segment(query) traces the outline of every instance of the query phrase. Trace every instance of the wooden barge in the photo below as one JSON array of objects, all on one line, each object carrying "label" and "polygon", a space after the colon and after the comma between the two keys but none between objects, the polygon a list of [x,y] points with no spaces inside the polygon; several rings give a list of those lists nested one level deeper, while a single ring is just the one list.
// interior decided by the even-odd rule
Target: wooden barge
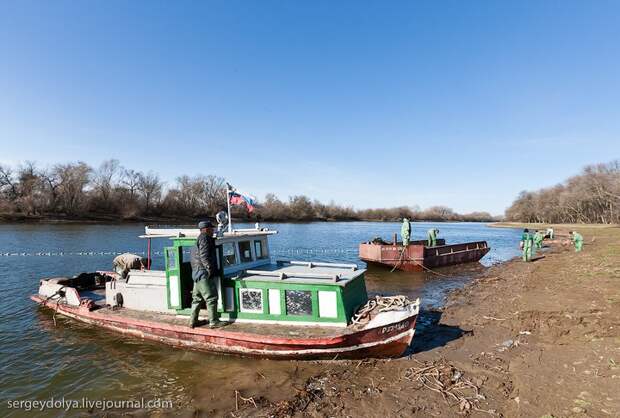
[{"label": "wooden barge", "polygon": [[126,279],[113,272],[84,273],[72,278],[51,278],[41,280],[37,294],[30,296],[33,301],[60,314],[86,323],[129,336],[165,343],[178,347],[221,353],[280,359],[330,359],[384,357],[397,357],[405,353],[413,339],[420,301],[409,301],[404,296],[387,298],[368,298],[365,283],[365,271],[352,264],[284,261],[272,263],[269,256],[268,237],[275,232],[259,227],[255,229],[235,230],[220,234],[216,240],[217,255],[221,279],[217,282],[219,317],[229,325],[215,329],[204,327],[189,328],[188,323],[193,283],[188,249],[196,245],[197,230],[178,229],[156,230],[147,228],[144,238],[168,238],[172,245],[165,247],[165,270],[130,270]]},{"label": "wooden barge", "polygon": [[426,240],[410,241],[408,246],[404,247],[401,242],[386,243],[382,240],[362,243],[359,247],[359,255],[360,259],[371,265],[380,265],[408,272],[419,272],[426,269],[480,261],[490,250],[486,241],[481,241],[453,244],[446,244],[444,239],[437,239],[437,246],[429,247]]}]

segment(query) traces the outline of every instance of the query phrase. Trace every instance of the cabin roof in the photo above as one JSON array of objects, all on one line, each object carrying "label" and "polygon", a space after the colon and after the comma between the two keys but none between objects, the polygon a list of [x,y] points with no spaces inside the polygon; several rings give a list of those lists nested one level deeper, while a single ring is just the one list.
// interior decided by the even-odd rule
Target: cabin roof
[{"label": "cabin roof", "polygon": [[322,285],[331,285],[344,287],[355,279],[365,274],[366,269],[357,269],[356,265],[320,263],[296,262],[284,262],[280,261],[277,266],[272,264],[263,269],[258,270],[247,270],[232,280],[252,281],[281,283],[279,284],[289,283]]},{"label": "cabin roof", "polygon": [[[200,233],[200,230],[196,228],[156,228],[147,226],[145,229],[145,234],[138,237],[143,238],[197,238]],[[257,229],[235,229],[230,232],[224,232],[222,236],[216,237],[219,239],[242,237],[263,236],[277,234],[278,231],[265,228],[261,228]]]}]

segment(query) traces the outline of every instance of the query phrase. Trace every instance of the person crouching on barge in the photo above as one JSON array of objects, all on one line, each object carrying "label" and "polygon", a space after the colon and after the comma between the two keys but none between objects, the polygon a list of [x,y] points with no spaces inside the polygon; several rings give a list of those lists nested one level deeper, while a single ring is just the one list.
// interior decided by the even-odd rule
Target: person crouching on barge
[{"label": "person crouching on barge", "polygon": [[433,228],[428,230],[427,235],[427,246],[431,247],[435,247],[437,244],[437,237],[439,233],[439,229]]},{"label": "person crouching on barge", "polygon": [[205,302],[209,324],[209,328],[215,328],[220,327],[224,324],[217,319],[217,304],[218,298],[216,281],[219,277],[217,263],[215,239],[213,237],[213,226],[211,222],[207,221],[201,221],[198,225],[200,232],[196,242],[196,246],[191,249],[191,258],[192,276],[194,283],[192,294],[192,305],[189,325],[192,329],[197,326],[200,309],[202,304]]}]

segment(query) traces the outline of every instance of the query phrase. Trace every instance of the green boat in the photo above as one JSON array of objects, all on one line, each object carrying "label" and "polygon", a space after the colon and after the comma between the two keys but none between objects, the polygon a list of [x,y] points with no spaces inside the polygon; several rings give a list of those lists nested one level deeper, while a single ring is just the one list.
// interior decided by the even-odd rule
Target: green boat
[{"label": "green boat", "polygon": [[152,270],[150,264],[143,270],[130,270],[125,278],[115,272],[103,271],[82,274],[71,278],[54,278],[41,280],[39,291],[32,299],[64,315],[128,335],[188,348],[224,353],[274,358],[354,358],[399,356],[406,352],[413,338],[420,300],[412,302],[402,296],[368,298],[365,282],[365,271],[352,264],[275,260],[270,257],[269,238],[278,232],[257,226],[252,229],[220,230],[216,238],[217,255],[221,278],[218,282],[218,310],[221,320],[229,322],[227,326],[217,329],[202,327],[193,328],[187,327],[193,284],[189,250],[195,245],[199,230],[190,228],[146,228],[142,238],[146,239],[149,254],[152,239],[166,239],[171,243],[164,248],[165,270]]}]

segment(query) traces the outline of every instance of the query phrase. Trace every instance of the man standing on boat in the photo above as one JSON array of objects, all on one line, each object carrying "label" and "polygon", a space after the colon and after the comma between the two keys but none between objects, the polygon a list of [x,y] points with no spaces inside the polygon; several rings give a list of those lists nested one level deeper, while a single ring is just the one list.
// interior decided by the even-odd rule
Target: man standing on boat
[{"label": "man standing on boat", "polygon": [[200,233],[197,239],[196,246],[192,248],[191,255],[192,277],[194,281],[194,285],[192,293],[192,304],[190,321],[189,326],[193,328],[198,325],[198,318],[200,310],[202,304],[205,302],[210,328],[216,328],[222,326],[222,322],[217,319],[217,302],[218,298],[216,282],[219,278],[218,271],[215,240],[213,237],[213,226],[211,222],[207,221],[201,221],[198,225]]},{"label": "man standing on boat", "polygon": [[403,218],[403,223],[401,229],[401,236],[402,238],[403,246],[408,246],[410,237],[411,230],[411,226],[408,218],[404,217],[406,218]]}]

